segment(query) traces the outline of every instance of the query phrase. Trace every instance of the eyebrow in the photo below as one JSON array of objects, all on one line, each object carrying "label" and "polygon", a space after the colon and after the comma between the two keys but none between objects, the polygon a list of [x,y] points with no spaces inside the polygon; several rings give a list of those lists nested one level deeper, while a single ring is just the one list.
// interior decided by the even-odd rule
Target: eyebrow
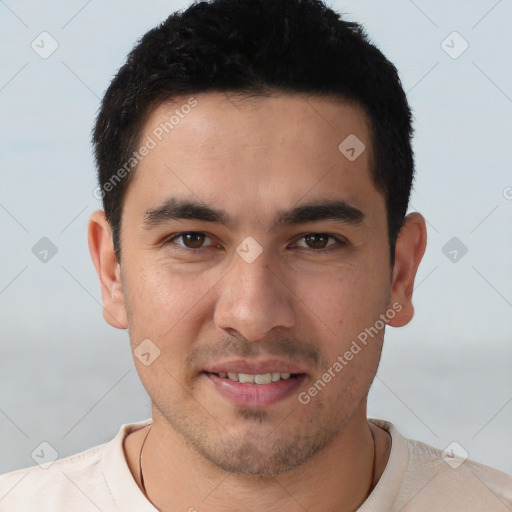
[{"label": "eyebrow", "polygon": [[[366,220],[364,213],[344,200],[329,200],[327,201],[318,201],[295,207],[290,210],[279,211],[276,216],[271,228],[272,231],[279,227],[329,220],[333,220],[348,225],[358,226]],[[143,225],[145,229],[150,229],[161,225],[171,220],[194,220],[213,223],[219,223],[231,229],[233,228],[234,223],[230,216],[223,210],[212,207],[202,203],[175,198],[169,198],[161,206],[145,210]]]},{"label": "eyebrow", "polygon": [[343,200],[331,200],[327,201],[317,202],[296,207],[288,211],[284,211],[278,212],[273,228],[288,225],[293,225],[328,220],[333,220],[344,224],[353,225],[357,225],[362,224],[365,220],[365,214],[360,210]]},{"label": "eyebrow", "polygon": [[226,212],[211,207],[207,205],[190,201],[173,198],[169,198],[159,207],[149,209],[145,211],[143,226],[147,229],[160,225],[170,220],[179,220],[188,219],[222,224],[228,227],[232,227],[232,222]]}]

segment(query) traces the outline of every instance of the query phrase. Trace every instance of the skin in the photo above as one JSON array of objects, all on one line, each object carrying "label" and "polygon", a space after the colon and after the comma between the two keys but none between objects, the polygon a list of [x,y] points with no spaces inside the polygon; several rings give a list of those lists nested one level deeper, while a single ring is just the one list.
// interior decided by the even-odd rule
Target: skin
[{"label": "skin", "polygon": [[[413,316],[412,293],[415,275],[426,246],[425,220],[419,213],[408,214],[397,243],[395,265],[390,267],[385,199],[372,181],[369,168],[371,148],[367,117],[357,105],[315,97],[285,94],[234,101],[221,92],[196,95],[198,105],[142,159],[126,193],[122,217],[120,265],[115,258],[109,226],[102,211],[93,212],[89,224],[89,247],[101,284],[105,320],[114,327],[129,330],[132,351],[146,338],[157,346],[161,354],[147,367],[134,357],[139,376],[152,401],[153,426],[144,448],[144,478],[150,499],[162,510],[256,511],[300,510],[353,511],[365,500],[385,468],[390,446],[389,435],[366,419],[366,398],[380,359],[384,328],[306,405],[299,402],[298,393],[308,390],[360,334],[396,303],[402,307],[387,324],[397,327],[407,324]],[[299,389],[277,403],[260,407],[240,407],[224,396],[203,372],[206,365],[241,358],[254,363],[271,357],[296,365],[305,375]],[[323,203],[341,198],[365,214],[363,223],[344,223],[330,219],[271,228],[276,212],[313,202]],[[145,212],[162,204],[169,197],[199,201],[214,208],[221,208],[233,219],[233,226],[198,220],[171,220],[147,230],[144,226]],[[138,459],[147,428],[128,435],[123,449],[135,480],[140,485]],[[160,105],[149,115],[141,134],[141,142],[189,99]],[[350,134],[355,134],[367,148],[355,161],[349,161],[337,147]],[[249,264],[235,250],[247,236],[252,236],[262,248],[261,254]],[[186,239],[170,237],[189,231],[205,233],[204,247],[186,248]],[[309,233],[328,234],[335,238],[304,238]],[[329,252],[319,252],[318,240],[327,243]]]}]

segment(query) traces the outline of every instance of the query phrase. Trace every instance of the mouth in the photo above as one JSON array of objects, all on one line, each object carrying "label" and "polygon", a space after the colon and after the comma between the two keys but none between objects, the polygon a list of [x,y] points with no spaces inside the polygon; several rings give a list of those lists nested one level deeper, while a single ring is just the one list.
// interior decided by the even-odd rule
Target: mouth
[{"label": "mouth", "polygon": [[239,382],[243,384],[248,384],[265,385],[297,377],[304,374],[300,373],[278,372],[272,372],[256,374],[241,373],[221,371],[222,372],[215,373],[205,372],[223,379],[228,379],[234,382]]},{"label": "mouth", "polygon": [[[306,373],[298,371],[265,371],[261,369],[255,370],[235,371],[235,368],[226,369],[202,372],[215,392],[234,405],[246,408],[265,408],[282,401],[298,393],[298,389],[307,377]],[[273,368],[273,370],[287,370],[290,368]]]}]

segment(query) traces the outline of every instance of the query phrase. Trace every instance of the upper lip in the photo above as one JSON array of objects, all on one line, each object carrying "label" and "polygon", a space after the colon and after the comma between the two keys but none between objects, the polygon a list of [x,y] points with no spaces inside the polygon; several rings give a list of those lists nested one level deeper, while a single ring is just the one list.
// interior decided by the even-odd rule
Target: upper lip
[{"label": "upper lip", "polygon": [[286,361],[282,361],[275,359],[253,361],[238,359],[212,364],[207,366],[203,371],[210,373],[228,372],[237,373],[241,373],[253,375],[271,373],[291,373],[296,374],[305,373],[304,370]]}]

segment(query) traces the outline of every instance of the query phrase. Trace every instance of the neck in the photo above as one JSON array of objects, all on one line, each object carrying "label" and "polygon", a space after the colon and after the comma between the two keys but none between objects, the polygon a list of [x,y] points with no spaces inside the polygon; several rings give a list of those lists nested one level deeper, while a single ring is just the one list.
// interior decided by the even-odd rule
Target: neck
[{"label": "neck", "polygon": [[225,511],[237,511],[247,508],[249,502],[253,512],[286,510],[291,512],[317,509],[343,511],[356,510],[365,500],[378,481],[386,465],[389,449],[389,435],[366,420],[366,410],[363,418],[357,413],[353,415],[333,442],[298,468],[274,477],[258,477],[228,473],[218,468],[191,449],[180,436],[154,413],[151,433],[145,442],[149,427],[131,435],[137,437],[126,441],[125,446],[128,463],[137,482],[142,489],[139,468],[139,457],[143,443],[143,474],[146,491],[149,498],[157,508],[163,511],[206,507],[210,512]]}]

